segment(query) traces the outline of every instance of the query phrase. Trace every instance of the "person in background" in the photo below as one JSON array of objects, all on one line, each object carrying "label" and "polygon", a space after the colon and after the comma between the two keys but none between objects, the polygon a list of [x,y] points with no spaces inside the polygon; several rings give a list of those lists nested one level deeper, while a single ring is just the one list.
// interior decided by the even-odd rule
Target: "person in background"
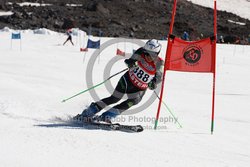
[{"label": "person in background", "polygon": [[219,39],[219,43],[224,43],[224,39],[222,35],[220,35]]},{"label": "person in background", "polygon": [[190,40],[189,35],[185,30],[182,36],[182,39],[188,41]]},{"label": "person in background", "polygon": [[68,29],[66,33],[68,36],[68,37],[64,43],[62,44],[65,45],[69,40],[74,47],[74,44],[72,40],[72,29]]}]

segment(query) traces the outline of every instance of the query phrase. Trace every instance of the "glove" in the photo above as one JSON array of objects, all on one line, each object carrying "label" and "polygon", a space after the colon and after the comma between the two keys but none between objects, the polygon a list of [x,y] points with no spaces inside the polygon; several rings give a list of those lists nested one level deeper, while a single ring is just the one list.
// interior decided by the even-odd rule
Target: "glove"
[{"label": "glove", "polygon": [[125,63],[128,67],[128,68],[132,68],[136,66],[136,62],[135,64],[136,61],[132,59],[127,59],[124,61]]},{"label": "glove", "polygon": [[154,77],[148,84],[149,89],[152,90],[156,89],[157,85],[156,83],[156,79]]}]

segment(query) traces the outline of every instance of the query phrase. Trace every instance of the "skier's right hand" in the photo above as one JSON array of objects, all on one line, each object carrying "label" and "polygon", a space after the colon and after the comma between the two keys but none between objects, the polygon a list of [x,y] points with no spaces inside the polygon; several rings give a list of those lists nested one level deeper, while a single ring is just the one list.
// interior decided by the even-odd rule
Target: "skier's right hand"
[{"label": "skier's right hand", "polygon": [[136,61],[132,59],[125,59],[124,63],[125,61],[125,63],[128,67],[129,68],[137,67],[136,66]]}]

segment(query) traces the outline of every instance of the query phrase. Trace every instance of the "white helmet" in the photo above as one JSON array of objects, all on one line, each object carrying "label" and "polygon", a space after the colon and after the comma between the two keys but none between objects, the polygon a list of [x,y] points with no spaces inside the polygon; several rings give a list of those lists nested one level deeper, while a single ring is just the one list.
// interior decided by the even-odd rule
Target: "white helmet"
[{"label": "white helmet", "polygon": [[153,39],[149,40],[148,40],[145,45],[144,48],[144,49],[150,53],[151,52],[152,53],[156,53],[158,55],[161,49],[161,44],[157,41],[159,40]]}]

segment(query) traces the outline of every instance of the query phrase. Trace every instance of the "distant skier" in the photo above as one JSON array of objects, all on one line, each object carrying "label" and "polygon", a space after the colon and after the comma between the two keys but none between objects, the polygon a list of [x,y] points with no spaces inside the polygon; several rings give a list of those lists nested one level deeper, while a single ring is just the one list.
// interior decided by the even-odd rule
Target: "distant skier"
[{"label": "distant skier", "polygon": [[[139,48],[130,58],[124,61],[126,65],[127,65],[129,69],[120,79],[112,95],[99,101],[90,103],[90,106],[81,113],[74,117],[75,120],[84,121],[90,121],[93,119],[99,121],[103,121],[111,124],[111,120],[126,110],[140,102],[145,93],[147,88],[151,90],[156,89],[157,85],[161,82],[162,78],[162,74],[164,62],[158,55],[161,49],[161,45],[156,39],[152,39],[147,41],[144,47]],[[99,116],[94,116],[99,112],[108,105],[116,103],[123,98],[122,97],[127,93],[128,99],[113,107]]]},{"label": "distant skier", "polygon": [[63,44],[64,46],[69,40],[73,46],[74,44],[72,40],[72,30],[70,29],[68,29],[66,33],[68,37],[66,40]]}]

